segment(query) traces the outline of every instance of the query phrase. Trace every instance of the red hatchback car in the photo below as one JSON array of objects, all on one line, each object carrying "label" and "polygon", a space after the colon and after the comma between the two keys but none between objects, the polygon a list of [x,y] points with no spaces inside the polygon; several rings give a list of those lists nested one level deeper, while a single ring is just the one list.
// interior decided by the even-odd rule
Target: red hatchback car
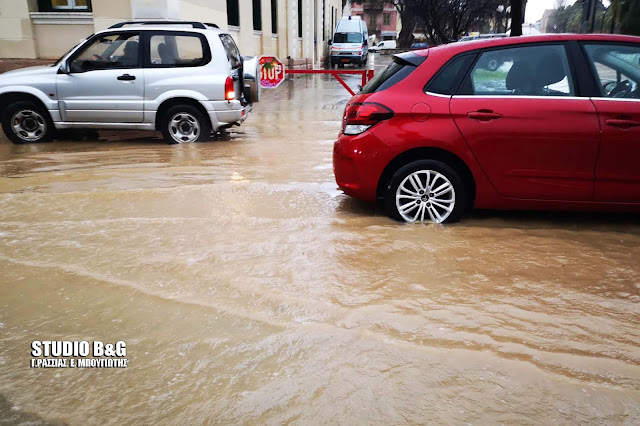
[{"label": "red hatchback car", "polygon": [[454,222],[472,208],[640,211],[640,37],[609,35],[568,35],[531,36],[458,43],[397,55],[389,66],[370,81],[346,106],[340,135],[334,146],[334,173],[339,187],[348,195],[370,201],[382,199],[390,216],[403,221]]}]

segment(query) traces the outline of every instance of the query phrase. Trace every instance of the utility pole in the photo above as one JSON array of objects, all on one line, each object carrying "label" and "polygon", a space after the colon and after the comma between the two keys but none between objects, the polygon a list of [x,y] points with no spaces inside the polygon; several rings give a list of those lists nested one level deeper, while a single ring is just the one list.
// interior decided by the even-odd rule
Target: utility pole
[{"label": "utility pole", "polygon": [[591,7],[590,12],[591,10],[590,19],[590,33],[594,33],[595,31],[595,21],[597,5],[597,0],[590,0],[591,2]]}]

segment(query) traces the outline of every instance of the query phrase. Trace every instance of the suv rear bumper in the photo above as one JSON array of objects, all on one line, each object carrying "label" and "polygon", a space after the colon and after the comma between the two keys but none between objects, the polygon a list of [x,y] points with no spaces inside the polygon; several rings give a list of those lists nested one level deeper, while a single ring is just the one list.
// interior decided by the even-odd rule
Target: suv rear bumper
[{"label": "suv rear bumper", "polygon": [[235,100],[231,101],[201,101],[209,115],[212,124],[213,130],[217,130],[220,127],[231,124],[242,124],[246,119],[248,114],[252,109],[252,105],[250,104],[243,106],[239,100]]}]

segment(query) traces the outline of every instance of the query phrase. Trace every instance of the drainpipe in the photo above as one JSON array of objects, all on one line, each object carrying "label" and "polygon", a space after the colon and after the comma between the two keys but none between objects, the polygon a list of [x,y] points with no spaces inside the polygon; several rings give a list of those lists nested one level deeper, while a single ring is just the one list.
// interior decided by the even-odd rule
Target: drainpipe
[{"label": "drainpipe", "polygon": [[312,56],[312,69],[316,68],[315,64],[316,50],[315,40],[316,38],[316,32],[315,13],[316,15],[315,8],[315,0],[309,0],[311,3],[311,23],[312,29],[311,34]]}]

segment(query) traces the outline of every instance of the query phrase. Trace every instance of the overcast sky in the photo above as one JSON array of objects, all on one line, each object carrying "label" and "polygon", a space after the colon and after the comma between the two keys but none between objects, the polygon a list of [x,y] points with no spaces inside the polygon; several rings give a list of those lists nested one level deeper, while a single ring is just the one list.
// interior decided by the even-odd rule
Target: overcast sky
[{"label": "overcast sky", "polygon": [[[525,22],[530,23],[534,23],[538,20],[541,19],[545,9],[552,9],[556,6],[557,0],[528,0],[526,5],[525,18]],[[576,0],[565,0],[565,5],[569,5],[575,3]]]}]

